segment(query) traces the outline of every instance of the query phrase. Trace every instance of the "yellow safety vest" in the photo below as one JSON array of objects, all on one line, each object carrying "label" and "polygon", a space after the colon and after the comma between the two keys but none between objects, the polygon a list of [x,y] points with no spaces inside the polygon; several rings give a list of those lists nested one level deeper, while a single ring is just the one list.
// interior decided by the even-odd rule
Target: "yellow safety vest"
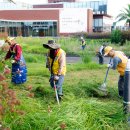
[{"label": "yellow safety vest", "polygon": [[127,63],[128,59],[124,53],[120,51],[115,51],[115,53],[114,57],[119,57],[120,58],[122,62],[117,65],[117,69],[121,76],[124,76],[125,70]]},{"label": "yellow safety vest", "polygon": [[[49,69],[52,69],[51,72],[56,75],[58,74],[58,70],[60,69],[59,60],[60,57],[63,52],[66,56],[66,53],[61,49],[59,49],[59,50],[54,60],[54,62],[53,59],[52,60],[49,55],[49,59],[49,63],[51,67],[52,63],[53,62],[53,64],[52,68]],[[63,67],[61,74],[64,75],[65,75],[66,71],[66,60],[65,62],[64,60],[65,64]]]},{"label": "yellow safety vest", "polygon": [[81,43],[81,45],[84,45],[82,46],[86,45],[85,40],[82,40]]}]

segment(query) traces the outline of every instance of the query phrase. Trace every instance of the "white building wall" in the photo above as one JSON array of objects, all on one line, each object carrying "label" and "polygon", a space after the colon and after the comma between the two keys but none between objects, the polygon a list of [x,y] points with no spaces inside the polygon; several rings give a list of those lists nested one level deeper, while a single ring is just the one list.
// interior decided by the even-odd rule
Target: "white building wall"
[{"label": "white building wall", "polygon": [[60,9],[59,20],[60,18],[59,23],[59,28],[60,26],[59,31],[61,33],[73,33],[82,32],[86,32],[87,30],[87,9],[79,8],[66,8],[64,9]]},{"label": "white building wall", "polygon": [[16,3],[10,2],[8,1],[10,0],[0,0],[0,10],[8,10],[13,9],[11,10],[20,9],[28,9],[32,8],[32,5],[30,4],[25,3],[17,1],[18,0],[12,0]]}]

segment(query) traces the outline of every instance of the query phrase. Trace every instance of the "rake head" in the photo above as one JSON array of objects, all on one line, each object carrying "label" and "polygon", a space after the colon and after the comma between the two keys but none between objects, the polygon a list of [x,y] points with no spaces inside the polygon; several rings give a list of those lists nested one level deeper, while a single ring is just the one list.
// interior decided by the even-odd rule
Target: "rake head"
[{"label": "rake head", "polygon": [[104,92],[107,92],[106,84],[104,83],[99,87],[98,88],[98,89]]}]

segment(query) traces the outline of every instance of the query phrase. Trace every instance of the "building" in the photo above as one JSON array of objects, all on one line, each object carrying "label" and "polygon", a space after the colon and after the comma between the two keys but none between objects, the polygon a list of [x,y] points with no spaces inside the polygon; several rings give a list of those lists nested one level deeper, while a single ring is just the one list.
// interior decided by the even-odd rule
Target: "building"
[{"label": "building", "polygon": [[48,4],[38,5],[33,5],[33,8],[88,8],[93,10],[93,32],[109,32],[111,31],[112,21],[112,16],[108,15],[107,10],[107,0],[96,0],[92,1],[76,0],[48,0]]},{"label": "building", "polygon": [[107,14],[107,5],[106,0],[104,1],[96,1],[80,2],[80,0],[49,0],[49,4],[38,5],[34,5],[32,6],[24,3],[8,3],[8,7],[7,5],[7,1],[3,0],[0,5],[0,7],[3,3],[3,8],[4,9],[0,8],[0,32],[7,35],[12,36],[26,36],[24,37],[31,36],[52,36],[67,35],[81,33],[85,32],[86,33],[96,32],[109,31],[111,30],[110,20],[111,18],[112,17]]},{"label": "building", "polygon": [[65,2],[76,2],[76,0],[48,0],[48,3],[52,3]]},{"label": "building", "polygon": [[[41,10],[35,9],[31,9],[29,10],[1,10],[0,13],[0,19],[1,17],[0,26],[0,32],[5,32],[9,34],[7,35],[14,36],[49,36],[66,35],[83,32],[92,32],[92,19],[93,15],[92,10],[88,9],[73,9],[73,11],[69,9],[39,9]],[[80,17],[76,17],[76,16],[79,10],[80,12]],[[67,14],[71,11],[71,13]]]},{"label": "building", "polygon": [[10,10],[14,9],[12,10],[21,9],[29,9],[34,7],[32,5],[21,2],[16,2],[18,1],[14,2],[16,3],[10,2],[7,0],[0,0],[0,10],[8,10],[12,9]]}]

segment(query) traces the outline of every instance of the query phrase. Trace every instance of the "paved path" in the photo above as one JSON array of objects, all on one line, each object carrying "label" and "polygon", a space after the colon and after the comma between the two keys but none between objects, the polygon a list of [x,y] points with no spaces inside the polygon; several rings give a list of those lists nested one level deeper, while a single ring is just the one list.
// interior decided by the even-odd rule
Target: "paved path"
[{"label": "paved path", "polygon": [[82,61],[81,57],[67,57],[66,60],[67,63],[74,63],[81,62]]},{"label": "paved path", "polygon": [[[108,57],[104,57],[104,64],[108,64],[110,60],[110,58]],[[99,62],[99,58],[98,57],[94,57],[93,60],[97,62],[98,64]]]},{"label": "paved path", "polygon": [[[82,62],[82,61],[81,57],[76,56],[74,57],[67,57],[66,59],[68,64],[69,63],[73,63]],[[110,59],[109,57],[104,57],[104,64],[108,64]],[[94,57],[93,60],[98,63],[99,63],[99,61],[98,57]]]}]

